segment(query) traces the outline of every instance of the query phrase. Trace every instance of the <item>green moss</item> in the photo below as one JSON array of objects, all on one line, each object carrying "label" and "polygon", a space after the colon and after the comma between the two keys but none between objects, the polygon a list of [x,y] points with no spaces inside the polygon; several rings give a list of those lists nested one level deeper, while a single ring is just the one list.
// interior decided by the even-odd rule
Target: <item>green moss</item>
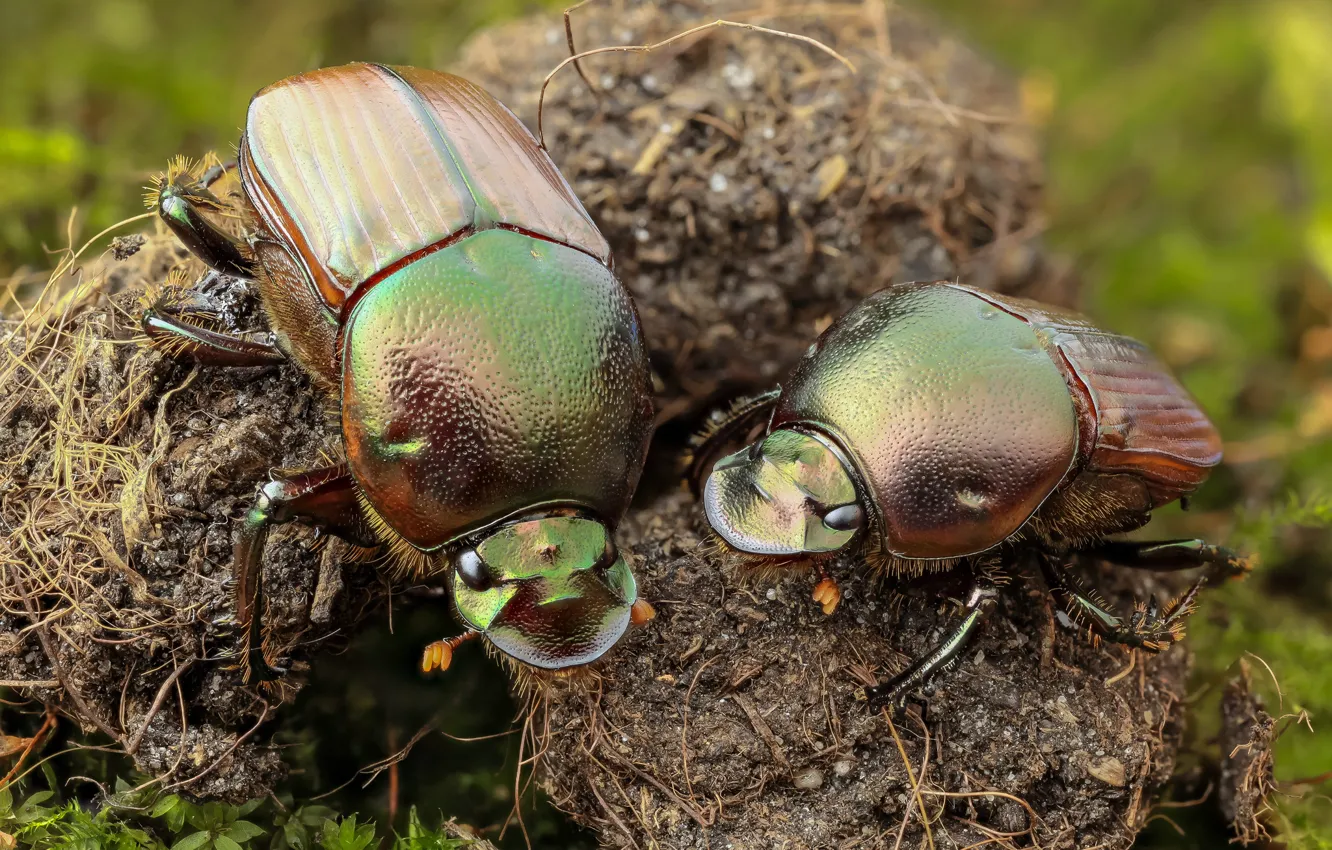
[{"label": "green moss", "polygon": [[291,809],[273,801],[257,800],[237,807],[215,802],[196,804],[176,795],[132,788],[120,781],[117,789],[94,808],[73,803],[53,804],[53,791],[37,791],[16,797],[12,787],[0,789],[0,847],[39,850],[275,850],[362,850],[382,846],[398,850],[460,850],[478,843],[465,838],[451,837],[446,826],[427,827],[415,809],[411,810],[404,833],[386,836],[372,823],[359,823],[356,815],[340,817],[330,808],[312,805]]}]

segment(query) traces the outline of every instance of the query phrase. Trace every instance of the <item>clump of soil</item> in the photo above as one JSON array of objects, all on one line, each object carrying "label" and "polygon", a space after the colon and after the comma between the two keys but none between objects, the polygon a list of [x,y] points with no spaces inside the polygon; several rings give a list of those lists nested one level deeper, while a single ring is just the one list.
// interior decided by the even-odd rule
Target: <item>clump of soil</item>
[{"label": "clump of soil", "polygon": [[[997,838],[1048,848],[1127,847],[1146,818],[1154,793],[1171,775],[1180,735],[1179,704],[1189,659],[1181,647],[1153,658],[1092,646],[1057,625],[1038,576],[1019,572],[959,666],[942,678],[924,708],[895,718],[868,710],[855,692],[931,647],[957,615],[952,601],[966,592],[965,577],[947,577],[910,588],[904,596],[851,565],[838,574],[845,599],[830,618],[810,598],[813,581],[806,575],[772,583],[738,583],[700,539],[698,509],[687,495],[679,493],[634,514],[622,536],[633,542],[641,592],[658,606],[659,617],[620,647],[595,691],[553,690],[538,708],[537,724],[551,729],[543,762],[553,799],[616,846],[767,848],[893,846],[906,818],[904,847],[923,846],[922,810],[937,847],[965,847]],[[1089,576],[1103,587],[1125,591],[1124,575]]]},{"label": "clump of soil", "polygon": [[1226,684],[1221,703],[1221,730],[1219,743],[1221,752],[1218,800],[1223,815],[1243,844],[1247,845],[1271,837],[1266,821],[1271,812],[1270,798],[1275,791],[1273,745],[1278,734],[1277,721],[1266,711],[1261,696],[1253,689],[1249,664],[1241,659],[1239,674]]},{"label": "clump of soil", "polygon": [[[146,240],[117,240],[105,265],[94,265],[62,299],[43,299],[5,342],[11,357],[3,378],[10,391],[0,404],[0,519],[4,532],[0,594],[0,678],[118,742],[142,771],[179,790],[237,800],[262,795],[283,770],[278,753],[253,737],[284,694],[247,691],[227,658],[238,638],[224,621],[235,611],[229,591],[233,528],[270,468],[313,464],[338,438],[307,381],[293,368],[214,370],[192,367],[136,343],[144,290],[158,286],[172,273],[202,271],[169,236],[158,234]],[[295,529],[282,529],[269,545],[265,560],[276,651],[302,661],[320,645],[342,637],[330,622],[354,622],[372,598],[360,588],[314,607],[322,583],[341,587],[334,545],[319,553]],[[255,294],[241,281],[224,278],[211,283],[208,296],[224,325],[259,323]]]},{"label": "clump of soil", "polygon": [[[1012,82],[963,45],[909,15],[872,3],[818,4],[814,7],[744,2],[607,2],[584,5],[571,16],[577,48],[653,43],[718,18],[790,30],[819,39],[855,64],[856,73],[804,43],[732,29],[707,31],[648,54],[600,54],[580,61],[595,93],[568,66],[554,78],[546,94],[543,119],[545,144],[614,247],[617,271],[634,294],[664,386],[661,420],[778,378],[828,322],[869,294],[893,282],[950,278],[1068,305],[1074,299],[1073,281],[1053,268],[1038,248],[1042,170],[1034,134],[1021,120]],[[548,15],[501,26],[473,38],[455,70],[483,85],[535,129],[541,80],[569,53],[560,19]]]},{"label": "clump of soil", "polygon": [[[1018,123],[1011,85],[967,49],[898,11],[876,19],[858,2],[782,17],[749,9],[746,21],[800,30],[823,40],[857,64],[857,75],[804,44],[730,31],[696,35],[655,54],[599,56],[584,63],[598,95],[568,69],[552,87],[544,124],[553,155],[610,239],[620,273],[636,297],[661,386],[654,470],[620,536],[660,617],[619,646],[599,672],[597,688],[546,687],[534,703],[544,781],[556,800],[613,845],[678,847],[869,846],[919,846],[926,822],[937,847],[1037,840],[1042,847],[1127,847],[1174,762],[1186,651],[1149,659],[1085,645],[1056,626],[1039,582],[1020,573],[960,666],[928,701],[924,721],[868,713],[853,692],[932,643],[951,617],[957,576],[910,588],[903,597],[845,564],[842,608],[825,619],[801,578],[753,586],[736,577],[700,539],[699,512],[672,479],[683,437],[717,398],[777,380],[826,324],[869,292],[895,281],[948,277],[1069,304],[1075,284],[1038,250],[1040,168],[1031,133]],[[0,401],[0,568],[0,677],[130,750],[140,768],[175,790],[234,799],[262,795],[282,771],[264,724],[301,683],[300,668],[343,641],[388,592],[375,569],[341,570],[341,546],[314,547],[309,533],[287,527],[274,534],[265,556],[272,652],[293,662],[283,692],[255,693],[220,656],[237,644],[222,620],[235,609],[226,588],[235,524],[271,467],[307,467],[338,446],[337,425],[298,368],[196,369],[134,344],[138,301],[186,260],[161,231],[140,245],[124,240],[65,297],[43,303],[8,336],[7,397]],[[460,66],[534,125],[539,80],[565,55],[563,26],[549,16],[506,26],[476,38]],[[580,8],[574,29],[582,46],[650,42],[742,5],[606,3]],[[262,328],[251,288],[227,279],[208,286],[221,321]],[[1107,576],[1108,591],[1168,593],[1142,577]]]}]

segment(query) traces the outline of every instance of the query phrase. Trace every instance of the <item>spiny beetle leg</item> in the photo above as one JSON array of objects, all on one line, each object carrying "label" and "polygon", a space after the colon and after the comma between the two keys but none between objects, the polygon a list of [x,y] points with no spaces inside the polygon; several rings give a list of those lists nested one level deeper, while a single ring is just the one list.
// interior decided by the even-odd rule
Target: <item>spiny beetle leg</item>
[{"label": "spiny beetle leg", "polygon": [[1134,612],[1127,620],[1114,613],[1109,603],[1093,591],[1084,590],[1076,578],[1067,574],[1061,566],[1056,566],[1052,556],[1042,553],[1038,558],[1046,582],[1071,626],[1086,629],[1093,639],[1102,639],[1159,653],[1183,638],[1185,621],[1195,608],[1197,596],[1207,581],[1207,576],[1200,577],[1185,593],[1162,608],[1154,597],[1145,602],[1135,603]]},{"label": "spiny beetle leg", "polygon": [[143,331],[153,345],[173,354],[188,354],[204,365],[235,366],[259,366],[283,362],[286,358],[282,351],[272,342],[270,335],[261,333],[229,334],[208,329],[205,324],[209,319],[202,313],[192,319],[189,309],[171,308],[160,302],[144,310],[141,319]]},{"label": "spiny beetle leg", "polygon": [[964,615],[942,642],[888,681],[865,689],[865,697],[872,707],[890,706],[895,709],[903,706],[909,693],[928,682],[934,676],[950,668],[959,658],[978,627],[995,606],[998,593],[997,584],[991,576],[983,574],[975,579],[963,605]]},{"label": "spiny beetle leg", "polygon": [[689,463],[685,479],[696,498],[700,493],[702,485],[710,470],[711,463],[727,443],[738,438],[763,415],[769,413],[775,406],[782,391],[778,388],[754,396],[737,399],[724,411],[715,411],[702,430],[691,439]]},{"label": "spiny beetle leg", "polygon": [[[163,183],[157,197],[156,209],[160,217],[191,253],[215,270],[238,277],[252,278],[256,270],[253,261],[246,257],[239,243],[206,219],[200,211],[203,207],[220,208],[222,203],[206,189],[208,183],[196,183],[184,174]],[[213,180],[225,173],[225,169],[215,176],[208,174]]]},{"label": "spiny beetle leg", "polygon": [[236,169],[238,165],[237,160],[231,160],[225,163],[217,162],[205,170],[200,176],[198,181],[199,185],[206,189],[211,187],[227,173]]},{"label": "spiny beetle leg", "polygon": [[1083,551],[1090,556],[1103,559],[1122,566],[1160,571],[1175,571],[1207,566],[1206,576],[1211,582],[1247,575],[1251,568],[1249,559],[1231,550],[1210,544],[1198,539],[1179,539],[1162,541],[1106,541]]},{"label": "spiny beetle leg", "polygon": [[261,487],[252,506],[241,525],[233,556],[235,583],[236,622],[245,630],[243,652],[244,682],[273,682],[284,672],[270,665],[264,654],[262,556],[272,526],[294,521],[303,522],[358,543],[368,540],[356,497],[356,483],[344,463],[276,479]]}]

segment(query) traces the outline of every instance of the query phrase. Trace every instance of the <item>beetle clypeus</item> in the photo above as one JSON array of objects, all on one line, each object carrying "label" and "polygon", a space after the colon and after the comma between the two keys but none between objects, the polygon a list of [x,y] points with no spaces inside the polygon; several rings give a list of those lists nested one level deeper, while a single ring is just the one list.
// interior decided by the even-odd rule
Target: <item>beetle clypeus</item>
[{"label": "beetle clypeus", "polygon": [[[819,562],[856,546],[888,573],[902,576],[966,565],[974,574],[963,617],[943,642],[888,682],[866,690],[871,702],[897,702],[955,660],[994,601],[1004,562],[1018,552],[1033,556],[1066,615],[1096,636],[1157,652],[1178,641],[1197,594],[1207,580],[1244,573],[1248,564],[1234,553],[1198,540],[1131,542],[1106,538],[1145,525],[1152,510],[1192,493],[1221,459],[1219,435],[1189,395],[1140,342],[1097,329],[1081,316],[1027,300],[938,281],[894,287],[876,293],[827,329],[810,348],[783,388],[740,402],[702,434],[690,476],[696,489],[717,449],[769,417],[766,429],[753,444],[716,462],[701,489],[707,520],[724,544],[746,558],[774,563],[813,561],[822,575],[813,595],[830,614],[841,595]],[[1208,568],[1186,593],[1163,607],[1149,600],[1125,620],[1065,572],[1065,560],[1080,553],[1125,565],[1158,569]]]},{"label": "beetle clypeus", "polygon": [[[423,668],[445,668],[457,643],[479,633],[508,656],[537,668],[561,669],[593,662],[617,641],[629,623],[652,615],[612,537],[640,478],[651,430],[650,370],[632,298],[612,272],[608,245],[546,153],[506,107],[466,80],[430,70],[357,63],[294,76],[264,88],[251,101],[236,164],[242,195],[226,204],[208,189],[223,168],[201,174],[176,167],[159,181],[149,203],[190,250],[217,272],[254,279],[275,337],[222,333],[198,307],[169,296],[146,309],[142,323],[151,342],[206,363],[242,366],[295,360],[339,406],[345,461],[273,480],[262,487],[240,528],[234,551],[238,622],[246,629],[245,676],[271,681],[279,672],[262,653],[262,553],[272,525],[300,520],[365,546],[387,544],[425,571],[447,573],[454,605],[468,631],[425,648]],[[209,218],[219,213],[240,218],[239,239]]]}]

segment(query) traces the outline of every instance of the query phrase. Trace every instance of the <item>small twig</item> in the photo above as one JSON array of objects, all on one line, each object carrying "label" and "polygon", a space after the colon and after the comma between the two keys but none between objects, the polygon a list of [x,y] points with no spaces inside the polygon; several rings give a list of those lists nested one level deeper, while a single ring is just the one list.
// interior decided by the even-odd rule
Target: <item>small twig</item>
[{"label": "small twig", "polygon": [[0,687],[17,688],[53,688],[61,686],[61,682],[55,679],[37,680],[0,679]]},{"label": "small twig", "polygon": [[1318,785],[1332,780],[1332,771],[1315,776],[1285,781],[1281,784],[1288,786],[1309,785]]},{"label": "small twig", "polygon": [[[920,785],[924,780],[928,762],[928,748],[922,762],[919,781],[914,772],[889,710],[884,709],[883,713],[906,770],[908,779],[912,788],[914,801],[918,806],[922,820],[922,824],[931,850],[935,847],[929,824],[929,819],[923,803]],[[900,847],[912,810],[909,802],[897,835],[896,847]],[[928,727],[925,734],[928,747]]]},{"label": "small twig", "polygon": [[812,46],[830,55],[849,69],[853,74],[858,72],[855,65],[831,47],[811,37],[747,23],[719,19],[692,28],[650,45],[630,45],[601,47],[575,54],[561,61],[543,80],[538,97],[538,138],[541,148],[545,148],[543,116],[545,93],[551,81],[559,71],[569,64],[577,63],[580,59],[606,53],[628,53],[649,52],[664,47],[693,35],[713,29],[734,28],[792,39]]},{"label": "small twig", "polygon": [[705,818],[692,801],[692,790],[690,801],[683,800],[679,794],[652,775],[641,769],[630,759],[622,755],[609,745],[600,724],[600,713],[598,709],[596,719],[591,730],[594,737],[593,749],[619,764],[656,788],[677,805],[699,824],[706,832],[715,822]]},{"label": "small twig", "polygon": [[742,710],[749,721],[751,726],[768,747],[774,759],[786,773],[790,773],[792,768],[790,763],[771,729],[764,720],[751,700],[742,694],[733,694],[732,699]]},{"label": "small twig", "polygon": [[532,710],[528,710],[522,733],[519,738],[517,758],[513,787],[514,802],[512,810],[506,818],[503,826],[500,830],[498,837],[501,841],[506,833],[511,820],[516,820],[524,839],[524,843],[528,850],[532,850],[531,840],[521,810],[521,804],[523,789],[521,782],[522,776],[522,766],[524,762],[524,753],[532,721]]},{"label": "small twig", "polygon": [[1180,837],[1188,835],[1183,828],[1171,818],[1163,814],[1154,814],[1144,823],[1144,827],[1153,821],[1157,820],[1161,820],[1167,823],[1177,832]]},{"label": "small twig", "polygon": [[679,806],[704,829],[710,828],[713,824],[706,819],[694,804],[688,803],[675,792],[654,776],[643,770],[626,758],[611,750],[606,750],[605,754],[625,767],[660,791]]},{"label": "small twig", "polygon": [[178,666],[159,688],[142,724],[138,730],[126,745],[126,753],[132,756],[136,753],[150,724],[161,707],[169,690],[186,670],[190,668],[196,660],[195,658],[188,658],[183,665]]},{"label": "small twig", "polygon": [[1165,801],[1154,804],[1153,808],[1166,808],[1170,809],[1183,808],[1188,808],[1200,805],[1207,801],[1210,797],[1214,789],[1213,783],[1209,782],[1202,795],[1195,799],[1187,801]]},{"label": "small twig", "polygon": [[467,743],[498,739],[502,737],[506,737],[521,731],[516,728],[512,728],[503,732],[493,733],[485,735],[468,737],[456,736],[446,732],[440,731],[441,736],[456,742]]},{"label": "small twig", "polygon": [[566,38],[570,54],[574,59],[573,64],[578,74],[594,97],[600,100],[601,92],[593,84],[578,61],[571,21],[571,14],[593,0],[581,0],[573,6],[566,8],[563,13],[563,18]]},{"label": "small twig", "polygon": [[694,793],[691,778],[689,774],[689,762],[687,740],[690,705],[692,694],[703,672],[712,664],[721,658],[720,653],[703,662],[694,675],[688,688],[687,688],[682,710],[681,740],[682,768],[689,796],[693,799]]},{"label": "small twig", "polygon": [[[390,736],[389,747],[393,751],[391,755],[381,760],[360,769],[357,774],[369,774],[362,788],[368,788],[385,769],[392,771],[400,762],[406,759],[416,744],[435,728],[435,719],[431,718],[409,740],[402,748],[396,750],[396,732]],[[392,785],[393,776],[390,780]]]},{"label": "small twig", "polygon": [[1103,682],[1107,687],[1121,680],[1131,673],[1135,667],[1137,658],[1137,652],[1135,648],[1128,648],[1129,660],[1127,666],[1118,673]]},{"label": "small twig", "polygon": [[1265,667],[1272,680],[1278,696],[1278,703],[1279,711],[1284,705],[1284,697],[1279,680],[1269,664],[1263,658],[1252,652],[1245,651],[1245,654],[1255,659]]},{"label": "small twig", "polygon": [[[388,768],[389,777],[388,798],[388,819],[390,830],[395,824],[399,806],[400,787],[399,760],[392,760]],[[387,747],[390,752],[397,750],[397,728],[390,724],[387,729]]]},{"label": "small twig", "polygon": [[994,797],[1008,799],[1021,805],[1028,812],[1032,830],[1037,824],[1045,822],[1037,814],[1030,804],[1021,798],[1009,793],[996,790],[990,790],[974,792],[951,792],[928,789],[922,789],[921,794],[942,797],[948,799],[976,798],[983,797],[987,798]]}]

